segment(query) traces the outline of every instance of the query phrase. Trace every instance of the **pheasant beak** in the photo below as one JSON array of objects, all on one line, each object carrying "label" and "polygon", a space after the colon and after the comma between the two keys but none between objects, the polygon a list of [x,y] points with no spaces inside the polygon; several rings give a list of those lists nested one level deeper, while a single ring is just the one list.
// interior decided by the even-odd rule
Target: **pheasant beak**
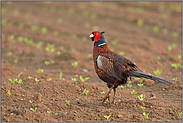
[{"label": "pheasant beak", "polygon": [[92,33],[89,37],[91,38],[95,36],[93,35]]}]

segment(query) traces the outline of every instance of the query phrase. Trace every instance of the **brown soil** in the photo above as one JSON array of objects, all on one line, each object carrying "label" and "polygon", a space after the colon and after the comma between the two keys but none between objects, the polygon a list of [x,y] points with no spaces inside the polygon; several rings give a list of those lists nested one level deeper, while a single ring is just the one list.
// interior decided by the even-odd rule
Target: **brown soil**
[{"label": "brown soil", "polygon": [[[182,2],[2,2],[2,41],[1,46],[2,50],[1,65],[1,122],[71,122],[130,122],[181,122],[182,118],[178,113],[182,112],[182,72],[180,66],[176,69],[172,67],[172,64],[183,63],[176,55],[181,55],[181,10]],[[92,49],[93,45],[88,36],[96,29],[100,31],[105,31],[104,36],[108,43],[110,49],[117,53],[124,52],[123,56],[136,63],[143,72],[153,74],[157,70],[162,70],[162,74],[156,75],[176,83],[176,85],[158,83],[145,79],[135,80],[133,77],[132,87],[118,88],[115,103],[111,104],[107,101],[103,106],[99,100],[105,95],[100,93],[109,91],[106,84],[98,78],[94,70],[92,56]],[[54,44],[55,51],[52,54],[46,51],[47,44]],[[8,80],[14,78],[22,80],[22,84],[12,83]],[[91,78],[83,83],[79,78],[80,74],[84,77],[89,77]],[[140,18],[144,22],[140,27],[136,24]],[[137,97],[142,94],[146,96],[142,102]],[[76,61],[80,64],[76,68],[70,64]],[[33,44],[28,44],[31,42],[25,42],[25,38],[32,39]],[[44,43],[40,49],[37,45],[40,40]],[[45,61],[50,61],[54,59],[54,63],[50,63],[49,65],[45,65]],[[38,68],[44,69],[44,73],[37,73]],[[59,80],[59,72],[63,73],[63,79]],[[114,39],[118,41],[117,45],[111,44]],[[148,118],[144,118],[143,113],[149,113]],[[89,90],[87,95],[83,94],[84,89]],[[137,91],[136,95],[131,94],[132,89]],[[142,82],[144,84],[141,88],[136,85]],[[72,76],[78,79],[76,81],[71,81]],[[46,33],[43,33],[44,27],[48,29]],[[24,41],[19,40],[20,36],[24,37]],[[37,109],[34,113],[30,108],[35,109],[37,106]],[[112,115],[107,120],[104,116]],[[6,55],[9,52],[13,52],[11,56]],[[58,31],[58,35],[53,34],[54,31]],[[153,31],[153,27],[159,31],[157,32]],[[12,95],[7,95],[8,89]],[[172,47],[171,51],[168,50],[168,46]],[[36,83],[35,78],[41,79]],[[61,50],[60,56],[56,53]],[[71,37],[75,33],[77,37]],[[48,77],[53,80],[47,81]],[[175,77],[178,80],[171,80]],[[18,60],[17,64],[13,60]],[[29,75],[33,79],[28,79]],[[70,104],[65,103],[69,100]],[[38,29],[33,31],[34,27]],[[156,58],[160,55],[160,59]],[[142,106],[146,109],[141,109]]]}]

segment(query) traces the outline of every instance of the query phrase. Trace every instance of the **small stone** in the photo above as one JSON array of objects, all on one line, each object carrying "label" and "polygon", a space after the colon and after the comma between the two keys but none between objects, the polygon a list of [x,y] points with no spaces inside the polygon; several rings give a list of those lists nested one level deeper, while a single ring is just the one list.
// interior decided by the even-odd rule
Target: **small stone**
[{"label": "small stone", "polygon": [[157,96],[153,93],[151,94],[150,95],[150,99],[155,99],[156,97]]},{"label": "small stone", "polygon": [[119,118],[122,118],[124,116],[120,114],[116,116]]}]

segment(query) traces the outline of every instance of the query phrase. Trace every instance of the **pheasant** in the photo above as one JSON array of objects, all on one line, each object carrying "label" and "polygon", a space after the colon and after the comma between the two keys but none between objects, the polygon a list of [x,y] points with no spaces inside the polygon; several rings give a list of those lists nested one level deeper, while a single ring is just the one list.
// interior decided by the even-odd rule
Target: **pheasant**
[{"label": "pheasant", "polygon": [[88,37],[90,37],[92,42],[94,42],[93,53],[93,57],[95,70],[99,78],[105,82],[106,82],[109,89],[109,90],[105,96],[105,97],[101,99],[103,105],[106,100],[106,99],[110,100],[110,98],[109,94],[113,88],[114,94],[112,102],[113,103],[114,103],[116,91],[116,88],[120,85],[127,83],[127,78],[130,78],[131,81],[131,77],[140,77],[153,80],[159,82],[166,84],[164,83],[168,83],[175,84],[167,80],[154,76],[140,72],[138,67],[131,61],[113,52],[109,49],[107,44],[104,38],[103,33],[106,33],[103,31],[104,32],[93,31],[91,35]]}]

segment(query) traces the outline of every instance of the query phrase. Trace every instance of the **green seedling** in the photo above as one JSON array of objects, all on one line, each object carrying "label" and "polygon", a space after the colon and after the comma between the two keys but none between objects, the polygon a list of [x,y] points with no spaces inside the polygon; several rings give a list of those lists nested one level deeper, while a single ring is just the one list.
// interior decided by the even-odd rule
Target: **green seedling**
[{"label": "green seedling", "polygon": [[128,88],[132,87],[132,82],[130,81],[128,81],[127,87],[130,87]]},{"label": "green seedling", "polygon": [[77,78],[71,78],[72,81],[77,81]]},{"label": "green seedling", "polygon": [[20,84],[22,83],[22,80],[18,80],[17,83]]},{"label": "green seedling", "polygon": [[181,116],[182,116],[182,112],[180,113],[177,114]]},{"label": "green seedling", "polygon": [[143,114],[146,119],[147,117],[148,119],[149,112],[147,115],[144,111]]},{"label": "green seedling", "polygon": [[52,110],[46,112],[50,114],[52,112],[50,111]]},{"label": "green seedling", "polygon": [[92,56],[91,52],[89,55],[88,53],[88,57],[92,57]]},{"label": "green seedling", "polygon": [[51,12],[55,12],[56,11],[56,7],[54,6],[53,5],[50,9]]},{"label": "green seedling", "polygon": [[11,93],[8,89],[8,92],[6,94],[7,96],[11,96]]},{"label": "green seedling", "polygon": [[122,86],[118,86],[118,88],[122,88],[122,89],[126,88],[126,84],[125,86],[121,85]]},{"label": "green seedling", "polygon": [[172,44],[173,48],[176,48],[178,46],[176,45],[178,44],[174,43]]},{"label": "green seedling", "polygon": [[141,105],[141,109],[144,110],[145,108],[146,107],[142,107]]},{"label": "green seedling", "polygon": [[50,62],[48,61],[43,62],[46,64],[44,65],[49,65]]},{"label": "green seedling", "polygon": [[74,61],[76,62],[74,62],[70,64],[74,67],[77,67],[78,66],[78,62]]},{"label": "green seedling", "polygon": [[32,27],[31,25],[31,29],[34,31],[40,30],[38,29],[41,28],[37,25],[33,25]]},{"label": "green seedling", "polygon": [[84,89],[83,94],[87,95],[89,92],[89,90]]},{"label": "green seedling", "polygon": [[8,51],[7,56],[12,56],[13,52],[9,52]]},{"label": "green seedling", "polygon": [[137,77],[136,76],[135,80],[139,80],[141,78]]},{"label": "green seedling", "polygon": [[160,56],[157,56],[157,59],[160,60]]},{"label": "green seedling", "polygon": [[37,108],[36,106],[35,109],[31,108],[29,109],[33,112],[34,112],[38,109]]},{"label": "green seedling", "polygon": [[18,62],[17,58],[15,61],[14,59],[14,63],[17,64]]},{"label": "green seedling", "polygon": [[91,14],[91,19],[93,19],[97,18],[97,15],[94,13]]},{"label": "green seedling", "polygon": [[134,90],[130,92],[132,93],[130,94],[136,95],[137,93],[138,92]]},{"label": "green seedling", "polygon": [[168,33],[168,29],[165,28],[162,30],[164,34],[167,34]]},{"label": "green seedling", "polygon": [[39,68],[38,69],[37,73],[43,73],[45,71],[43,69]]},{"label": "green seedling", "polygon": [[168,46],[168,51],[171,51],[172,49],[172,47],[170,46]]},{"label": "green seedling", "polygon": [[89,12],[87,11],[83,11],[82,15],[86,17],[89,16]]},{"label": "green seedling", "polygon": [[64,22],[63,21],[63,20],[60,16],[58,19],[57,17],[57,22],[60,23]]},{"label": "green seedling", "polygon": [[88,28],[92,25],[88,22],[85,22],[85,27]]},{"label": "green seedling", "polygon": [[77,39],[77,35],[76,34],[72,34],[71,37],[73,39]]},{"label": "green seedling", "polygon": [[47,81],[51,81],[53,79],[49,78],[48,77]]},{"label": "green seedling", "polygon": [[175,64],[172,64],[171,66],[176,69],[179,67],[182,68],[182,65],[179,63]]},{"label": "green seedling", "polygon": [[182,57],[181,55],[177,55],[177,56],[180,60]]},{"label": "green seedling", "polygon": [[61,51],[59,51],[58,50],[57,55],[61,55]]},{"label": "green seedling", "polygon": [[59,80],[62,80],[62,73],[60,72]]},{"label": "green seedling", "polygon": [[56,62],[53,60],[51,60],[51,63],[54,64]]},{"label": "green seedling", "polygon": [[55,48],[45,47],[45,50],[49,53],[53,53],[55,50]]},{"label": "green seedling", "polygon": [[29,103],[33,103],[33,102],[30,98]]},{"label": "green seedling", "polygon": [[43,43],[44,42],[40,41],[36,44],[37,48],[41,49],[40,48],[42,47]]},{"label": "green seedling", "polygon": [[88,77],[84,78],[81,76],[80,75],[80,79],[83,83],[84,82],[90,78]]},{"label": "green seedling", "polygon": [[73,14],[74,13],[74,9],[73,8],[69,8],[67,12],[69,13],[67,14]]},{"label": "green seedling", "polygon": [[17,38],[18,42],[23,42],[23,40],[24,38],[20,36]]},{"label": "green seedling", "polygon": [[159,70],[158,70],[154,71],[155,76],[156,75],[160,75],[162,73],[162,69],[161,71]]},{"label": "green seedling", "polygon": [[172,80],[178,80],[178,79],[174,77]]},{"label": "green seedling", "polygon": [[70,101],[68,100],[65,101],[67,102],[65,103],[70,104]]},{"label": "green seedling", "polygon": [[21,22],[19,25],[19,28],[23,28],[24,26],[23,22],[22,24]]},{"label": "green seedling", "polygon": [[30,13],[26,13],[25,16],[26,19],[30,18]]},{"label": "green seedling", "polygon": [[18,75],[19,78],[22,73],[23,75],[23,72],[20,72]]},{"label": "green seedling", "polygon": [[143,20],[142,19],[138,19],[137,21],[137,25],[140,26],[144,25],[143,24]]},{"label": "green seedling", "polygon": [[111,48],[111,50],[113,53],[115,49],[113,48]]},{"label": "green seedling", "polygon": [[108,120],[109,119],[111,115],[107,116],[106,114],[104,117],[105,118]]},{"label": "green seedling", "polygon": [[138,87],[142,87],[144,85],[141,83],[136,85],[140,86]]},{"label": "green seedling", "polygon": [[2,19],[1,22],[2,25],[5,25],[7,21],[6,19]]},{"label": "green seedling", "polygon": [[35,78],[35,82],[36,80],[37,84],[40,80],[37,78]]},{"label": "green seedling", "polygon": [[105,94],[105,92],[100,92],[101,94]]},{"label": "green seedling", "polygon": [[11,79],[9,79],[10,82],[14,84],[17,80],[18,79],[13,78],[13,80]]},{"label": "green seedling", "polygon": [[59,35],[59,32],[55,30],[53,33],[56,37],[57,36]]},{"label": "green seedling", "polygon": [[159,27],[158,26],[154,26],[153,29],[153,30],[156,34],[159,30]]},{"label": "green seedling", "polygon": [[146,96],[142,94],[138,96],[139,100],[142,101],[145,97]]},{"label": "green seedling", "polygon": [[14,9],[14,14],[15,16],[19,16],[20,12],[19,13],[19,9],[15,8],[17,9]]},{"label": "green seedling", "polygon": [[126,53],[124,52],[120,52],[119,55],[124,55]]},{"label": "green seedling", "polygon": [[177,32],[172,32],[173,37],[177,38],[179,35]]},{"label": "green seedling", "polygon": [[55,113],[55,115],[58,115],[58,113]]},{"label": "green seedling", "polygon": [[116,39],[112,41],[111,44],[113,45],[117,45],[118,41]]},{"label": "green seedling", "polygon": [[32,79],[32,77],[30,76],[28,76],[28,79]]},{"label": "green seedling", "polygon": [[45,27],[44,27],[41,29],[42,33],[45,33],[49,30]]}]

